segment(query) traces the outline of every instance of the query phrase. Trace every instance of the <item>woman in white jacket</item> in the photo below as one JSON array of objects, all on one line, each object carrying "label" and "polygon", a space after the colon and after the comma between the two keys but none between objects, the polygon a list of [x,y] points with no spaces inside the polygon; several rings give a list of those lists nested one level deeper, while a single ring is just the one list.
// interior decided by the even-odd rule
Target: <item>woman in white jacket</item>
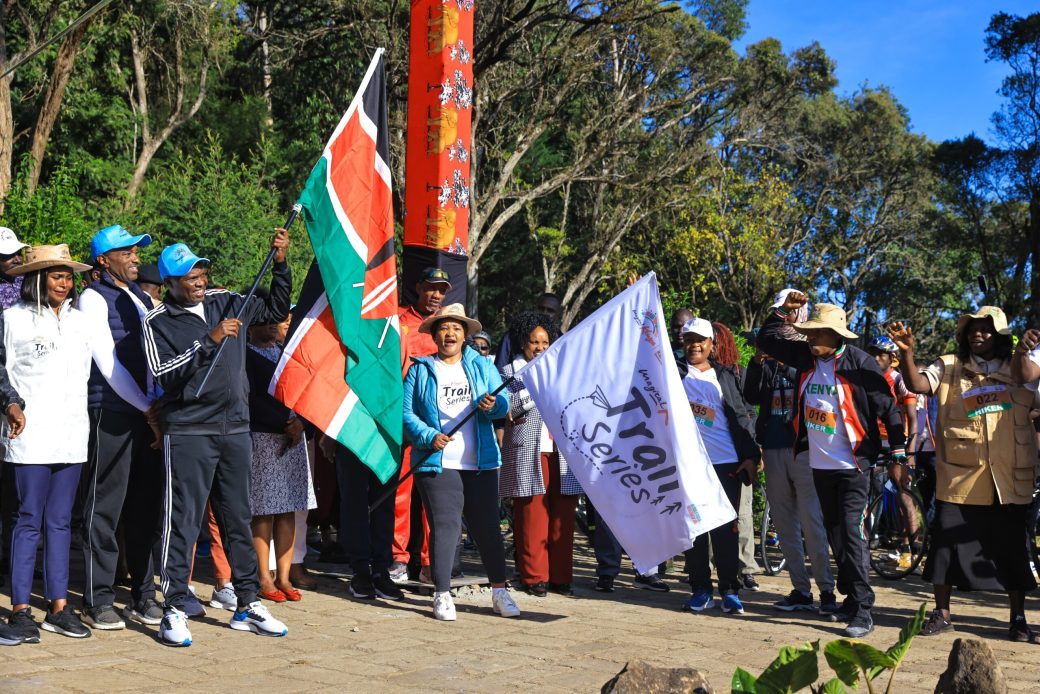
[{"label": "woman in white jacket", "polygon": [[43,629],[79,639],[91,635],[67,603],[71,515],[82,465],[86,461],[89,431],[87,408],[87,383],[90,371],[92,328],[85,316],[72,306],[76,298],[75,273],[90,267],[72,261],[67,245],[33,247],[27,252],[25,264],[9,272],[24,275],[20,302],[2,312],[2,358],[11,386],[3,401],[7,417],[0,443],[4,464],[12,467],[18,505],[17,519],[12,532],[11,563],[12,614],[8,625],[28,643],[39,642],[39,633],[29,608],[36,553],[42,529],[45,543],[44,572],[45,595],[50,608],[42,625]]}]

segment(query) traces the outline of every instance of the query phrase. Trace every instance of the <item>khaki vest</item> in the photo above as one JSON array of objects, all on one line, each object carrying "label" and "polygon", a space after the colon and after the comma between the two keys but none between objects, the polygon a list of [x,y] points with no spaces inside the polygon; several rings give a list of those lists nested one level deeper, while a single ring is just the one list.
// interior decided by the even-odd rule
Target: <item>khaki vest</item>
[{"label": "khaki vest", "polygon": [[[968,505],[991,505],[995,500],[1002,504],[1031,504],[1037,457],[1036,435],[1030,420],[1030,411],[1035,394],[1023,387],[1015,386],[1010,373],[1010,361],[1006,361],[997,372],[989,374],[976,373],[970,364],[962,364],[954,355],[946,355],[941,358],[944,365],[944,375],[936,394],[939,404],[936,439],[937,499]],[[987,413],[969,417],[969,405],[962,396],[965,392],[981,386],[1004,386],[1010,394],[1011,409]],[[977,408],[981,404],[973,399],[970,407]]]}]

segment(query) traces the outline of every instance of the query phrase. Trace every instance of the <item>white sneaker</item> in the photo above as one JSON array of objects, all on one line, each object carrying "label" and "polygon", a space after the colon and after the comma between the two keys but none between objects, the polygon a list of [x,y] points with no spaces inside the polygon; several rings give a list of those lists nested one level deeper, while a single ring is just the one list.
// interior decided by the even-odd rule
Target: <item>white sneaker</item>
[{"label": "white sneaker", "polygon": [[260,635],[278,637],[287,635],[288,630],[285,624],[273,618],[268,609],[259,600],[249,604],[245,610],[236,611],[230,621],[230,627],[235,630],[250,631]]},{"label": "white sneaker", "polygon": [[506,588],[493,588],[492,597],[493,611],[498,614],[504,617],[516,617],[521,615],[520,610]]},{"label": "white sneaker", "polygon": [[160,623],[159,634],[160,641],[166,645],[178,647],[183,647],[190,646],[192,642],[192,636],[187,626],[185,614],[176,608],[171,608],[165,612]]},{"label": "white sneaker", "polygon": [[433,605],[433,612],[435,619],[443,621],[456,621],[456,611],[450,591],[441,593],[435,593]]},{"label": "white sneaker", "polygon": [[237,601],[237,597],[232,584],[228,583],[218,590],[214,590],[211,599],[208,603],[210,607],[232,611],[236,611],[238,606]]}]

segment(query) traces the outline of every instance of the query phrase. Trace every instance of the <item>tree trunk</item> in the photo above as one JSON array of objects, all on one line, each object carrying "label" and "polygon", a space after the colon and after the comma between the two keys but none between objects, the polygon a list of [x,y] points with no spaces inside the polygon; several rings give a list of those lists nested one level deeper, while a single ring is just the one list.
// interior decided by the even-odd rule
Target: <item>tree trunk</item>
[{"label": "tree trunk", "polygon": [[141,151],[137,159],[134,172],[131,180],[127,188],[127,203],[135,197],[141,186],[151,162],[158,150],[165,141],[167,137],[156,137],[143,143]]},{"label": "tree trunk", "polygon": [[13,165],[13,142],[14,130],[10,88],[10,76],[0,78],[0,215],[4,210],[4,201],[12,183]]},{"label": "tree trunk", "polygon": [[468,264],[467,269],[467,293],[466,312],[467,316],[474,318],[478,318],[479,312],[479,306],[478,299],[479,289],[478,262],[471,259]]},{"label": "tree trunk", "polygon": [[73,68],[77,52],[92,20],[88,20],[66,36],[58,50],[47,91],[36,121],[30,150],[31,166],[29,176],[28,189],[30,194],[34,191],[38,184],[42,170],[44,157],[49,138],[60,112],[63,95]]}]

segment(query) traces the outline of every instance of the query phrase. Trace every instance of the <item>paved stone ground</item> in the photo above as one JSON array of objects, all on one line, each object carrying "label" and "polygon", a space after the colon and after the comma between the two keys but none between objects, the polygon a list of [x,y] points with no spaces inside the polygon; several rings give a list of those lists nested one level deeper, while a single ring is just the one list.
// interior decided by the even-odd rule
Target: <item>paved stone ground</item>
[{"label": "paved stone ground", "polygon": [[[89,639],[75,640],[44,632],[40,644],[0,649],[0,692],[61,691],[79,692],[166,691],[190,692],[430,690],[500,692],[528,689],[541,692],[595,692],[629,660],[639,658],[664,666],[690,666],[702,669],[718,692],[729,692],[729,680],[737,665],[757,674],[773,659],[779,646],[819,639],[824,642],[838,637],[837,627],[813,615],[791,616],[771,610],[770,604],[790,590],[786,576],[761,578],[762,592],[744,594],[747,615],[733,618],[718,611],[696,615],[679,611],[689,592],[678,576],[668,576],[673,592],[658,594],[631,588],[631,570],[626,568],[613,595],[593,592],[594,563],[588,546],[576,547],[576,598],[515,596],[524,613],[520,619],[506,620],[491,613],[489,592],[464,595],[457,599],[459,620],[453,624],[433,621],[428,597],[410,595],[404,603],[360,602],[348,597],[343,579],[322,576],[319,592],[308,592],[301,603],[276,606],[272,611],[290,626],[289,637],[274,640],[227,629],[230,613],[213,610],[200,622],[191,622],[195,645],[185,649],[166,648],[155,641],[153,629],[134,625],[122,632],[97,632]],[[1040,646],[1013,644],[1003,639],[1007,607],[1000,595],[955,596],[959,635],[988,639],[1014,692],[1040,692]],[[881,649],[892,644],[900,628],[931,591],[917,578],[878,585],[877,630],[866,640]],[[944,667],[954,635],[915,639],[894,691],[930,693]],[[1027,606],[1032,622],[1040,626],[1040,598],[1030,597]],[[210,588],[203,579],[198,585],[200,595],[207,598]],[[832,676],[821,657],[821,676]],[[39,617],[42,601],[33,607]]]}]

